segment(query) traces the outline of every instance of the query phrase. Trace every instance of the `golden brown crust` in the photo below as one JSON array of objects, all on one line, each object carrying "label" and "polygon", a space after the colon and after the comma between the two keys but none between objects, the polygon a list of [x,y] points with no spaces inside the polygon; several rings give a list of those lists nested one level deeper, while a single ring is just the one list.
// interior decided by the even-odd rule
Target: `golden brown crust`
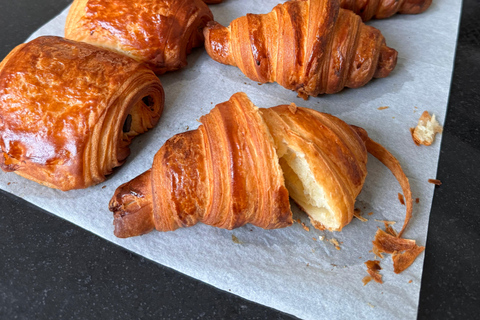
[{"label": "golden brown crust", "polygon": [[[273,143],[267,128],[257,110],[245,94],[237,93],[228,101],[217,105],[211,112],[200,119],[202,124],[198,129],[174,136],[165,143],[155,156],[151,175],[153,210],[150,214],[153,218],[156,229],[160,231],[171,231],[181,227],[188,227],[200,222],[221,228],[232,229],[249,223],[267,229],[287,227],[293,223],[289,202],[288,193],[284,185],[283,177]],[[125,212],[124,200],[119,194],[125,193],[125,188],[120,187],[116,192],[110,204],[110,209],[118,216],[120,207]],[[142,180],[142,175],[133,180]],[[142,183],[138,181],[133,185]]]},{"label": "golden brown crust", "polygon": [[410,14],[416,14],[424,12],[431,4],[433,0],[340,0],[340,6],[345,9],[351,10],[360,16],[364,22],[374,18],[379,19],[387,18],[397,13]]},{"label": "golden brown crust", "polygon": [[150,232],[154,229],[154,222],[152,214],[152,207],[151,170],[148,170],[136,178],[118,187],[117,192],[110,202],[110,207],[114,209],[114,235],[120,238],[125,238]]},{"label": "golden brown crust", "polygon": [[302,97],[315,96],[326,93],[336,93],[345,87],[356,88],[364,85],[374,77],[386,77],[396,65],[397,52],[385,45],[385,39],[377,29],[364,25],[359,17],[349,10],[340,9],[338,1],[318,0],[292,0],[276,6],[269,14],[250,14],[236,19],[226,28],[215,22],[210,22],[204,30],[206,50],[212,59],[225,64],[236,66],[249,78],[260,83],[277,82],[285,88],[296,91]]},{"label": "golden brown crust", "polygon": [[[122,164],[129,153],[128,146],[132,138],[154,126],[158,121],[163,109],[164,96],[163,89],[157,77],[148,69],[130,58],[87,44],[55,37],[40,37],[13,50],[0,65],[0,148],[2,152],[0,163],[3,170],[15,172],[25,177],[48,186],[64,190],[83,188],[103,181],[113,168]],[[149,98],[146,104],[141,98]],[[124,128],[125,122],[129,122],[128,128]]]},{"label": "golden brown crust", "polygon": [[65,36],[70,39],[89,43],[118,51],[144,63],[158,74],[179,69],[187,64],[186,57],[192,48],[203,45],[203,35],[202,30],[206,23],[214,18],[207,5],[201,0],[142,0],[138,1],[122,0],[75,0],[70,8],[65,27]]}]

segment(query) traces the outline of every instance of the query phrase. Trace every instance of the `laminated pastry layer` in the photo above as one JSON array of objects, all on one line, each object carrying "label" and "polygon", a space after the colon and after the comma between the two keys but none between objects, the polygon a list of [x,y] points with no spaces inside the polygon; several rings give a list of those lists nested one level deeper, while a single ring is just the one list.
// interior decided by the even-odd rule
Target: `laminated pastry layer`
[{"label": "laminated pastry layer", "polygon": [[267,109],[260,109],[262,116],[266,122],[274,139],[290,197],[309,215],[313,225],[318,228],[338,231],[350,222],[353,216],[355,200],[362,188],[366,175],[367,151],[364,143],[356,131],[343,121],[330,115],[305,108],[299,108],[292,105],[283,105]]},{"label": "laminated pastry layer", "polygon": [[0,164],[4,171],[14,171],[20,175],[50,187],[65,190],[85,188],[103,181],[113,168],[122,165],[129,153],[128,145],[133,137],[150,129],[157,123],[163,110],[164,92],[160,82],[153,72],[131,58],[94,46],[57,37],[48,36],[35,39],[14,49],[0,64],[0,148],[2,153]]},{"label": "laminated pastry layer", "polygon": [[203,46],[203,35],[202,30],[208,21],[212,20],[213,16],[207,5],[201,0],[141,0],[137,1],[123,0],[75,0],[71,7],[66,21],[65,32],[65,37],[71,39],[85,42],[115,50],[144,63],[158,74],[179,69],[187,64],[186,56],[194,47]]}]

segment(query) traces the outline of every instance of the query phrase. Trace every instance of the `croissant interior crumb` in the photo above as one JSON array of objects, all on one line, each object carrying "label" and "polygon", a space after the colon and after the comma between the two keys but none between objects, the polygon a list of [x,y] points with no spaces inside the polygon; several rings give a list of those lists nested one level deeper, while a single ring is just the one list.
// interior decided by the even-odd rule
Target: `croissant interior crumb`
[{"label": "croissant interior crumb", "polygon": [[313,174],[304,155],[288,148],[285,153],[280,158],[280,162],[284,175],[286,188],[289,192],[291,198],[295,200],[310,217],[314,222],[319,222],[326,227],[334,230],[340,228],[340,223],[336,218],[327,201],[323,187],[315,181]]}]

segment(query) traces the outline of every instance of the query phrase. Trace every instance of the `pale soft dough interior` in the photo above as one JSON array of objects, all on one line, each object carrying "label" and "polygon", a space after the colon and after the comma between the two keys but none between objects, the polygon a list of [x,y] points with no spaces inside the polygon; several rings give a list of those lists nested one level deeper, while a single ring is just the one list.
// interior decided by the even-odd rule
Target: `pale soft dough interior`
[{"label": "pale soft dough interior", "polygon": [[296,201],[310,217],[313,220],[320,223],[328,229],[333,230],[340,228],[340,222],[336,218],[334,212],[329,205],[326,196],[324,188],[316,181],[313,173],[303,153],[296,152],[292,149],[287,147],[280,157],[280,162],[284,175],[286,188],[289,191],[290,197]]}]

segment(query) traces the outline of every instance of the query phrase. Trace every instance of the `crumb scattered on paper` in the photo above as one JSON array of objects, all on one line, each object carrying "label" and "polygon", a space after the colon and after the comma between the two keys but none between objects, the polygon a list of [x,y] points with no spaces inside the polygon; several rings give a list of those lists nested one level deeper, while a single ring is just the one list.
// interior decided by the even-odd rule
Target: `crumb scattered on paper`
[{"label": "crumb scattered on paper", "polygon": [[309,227],[305,225],[306,224],[302,222],[301,224],[304,230],[306,230],[308,233],[310,231]]},{"label": "crumb scattered on paper", "polygon": [[367,222],[369,220],[367,219],[362,216],[361,215],[361,211],[359,209],[355,209],[353,214],[355,218],[356,218],[363,222]]},{"label": "crumb scattered on paper", "polygon": [[236,236],[232,234],[232,240],[233,242],[238,244],[242,244],[242,243]]},{"label": "crumb scattered on paper", "polygon": [[380,229],[378,229],[373,242],[373,252],[392,254],[393,265],[395,274],[401,273],[411,265],[419,254],[424,251],[425,247],[416,245],[415,240],[400,238],[390,234]]},{"label": "crumb scattered on paper", "polygon": [[378,272],[382,269],[380,265],[380,261],[376,260],[369,260],[365,262],[365,264],[367,267],[367,271],[370,276],[375,282],[383,284],[382,275]]},{"label": "crumb scattered on paper", "polygon": [[428,179],[428,182],[439,186],[443,184],[442,183],[440,180],[436,179]]},{"label": "crumb scattered on paper", "polygon": [[372,277],[370,276],[365,276],[362,280],[364,286],[369,283],[372,279]]},{"label": "crumb scattered on paper", "polygon": [[419,198],[416,198],[415,201],[417,204],[421,201],[420,200]]},{"label": "crumb scattered on paper", "polygon": [[387,106],[383,106],[376,109],[380,110],[384,110],[390,108]]},{"label": "crumb scattered on paper", "polygon": [[414,142],[417,146],[424,145],[429,146],[433,143],[435,139],[435,134],[443,132],[443,128],[435,118],[435,115],[429,115],[428,111],[424,111],[421,116],[416,127],[414,128],[410,128],[411,135]]},{"label": "crumb scattered on paper", "polygon": [[333,238],[328,240],[327,241],[333,244],[336,250],[341,250],[340,245],[337,239]]},{"label": "crumb scattered on paper", "polygon": [[398,198],[401,204],[404,205],[405,205],[405,202],[403,194],[399,193],[398,194]]}]

